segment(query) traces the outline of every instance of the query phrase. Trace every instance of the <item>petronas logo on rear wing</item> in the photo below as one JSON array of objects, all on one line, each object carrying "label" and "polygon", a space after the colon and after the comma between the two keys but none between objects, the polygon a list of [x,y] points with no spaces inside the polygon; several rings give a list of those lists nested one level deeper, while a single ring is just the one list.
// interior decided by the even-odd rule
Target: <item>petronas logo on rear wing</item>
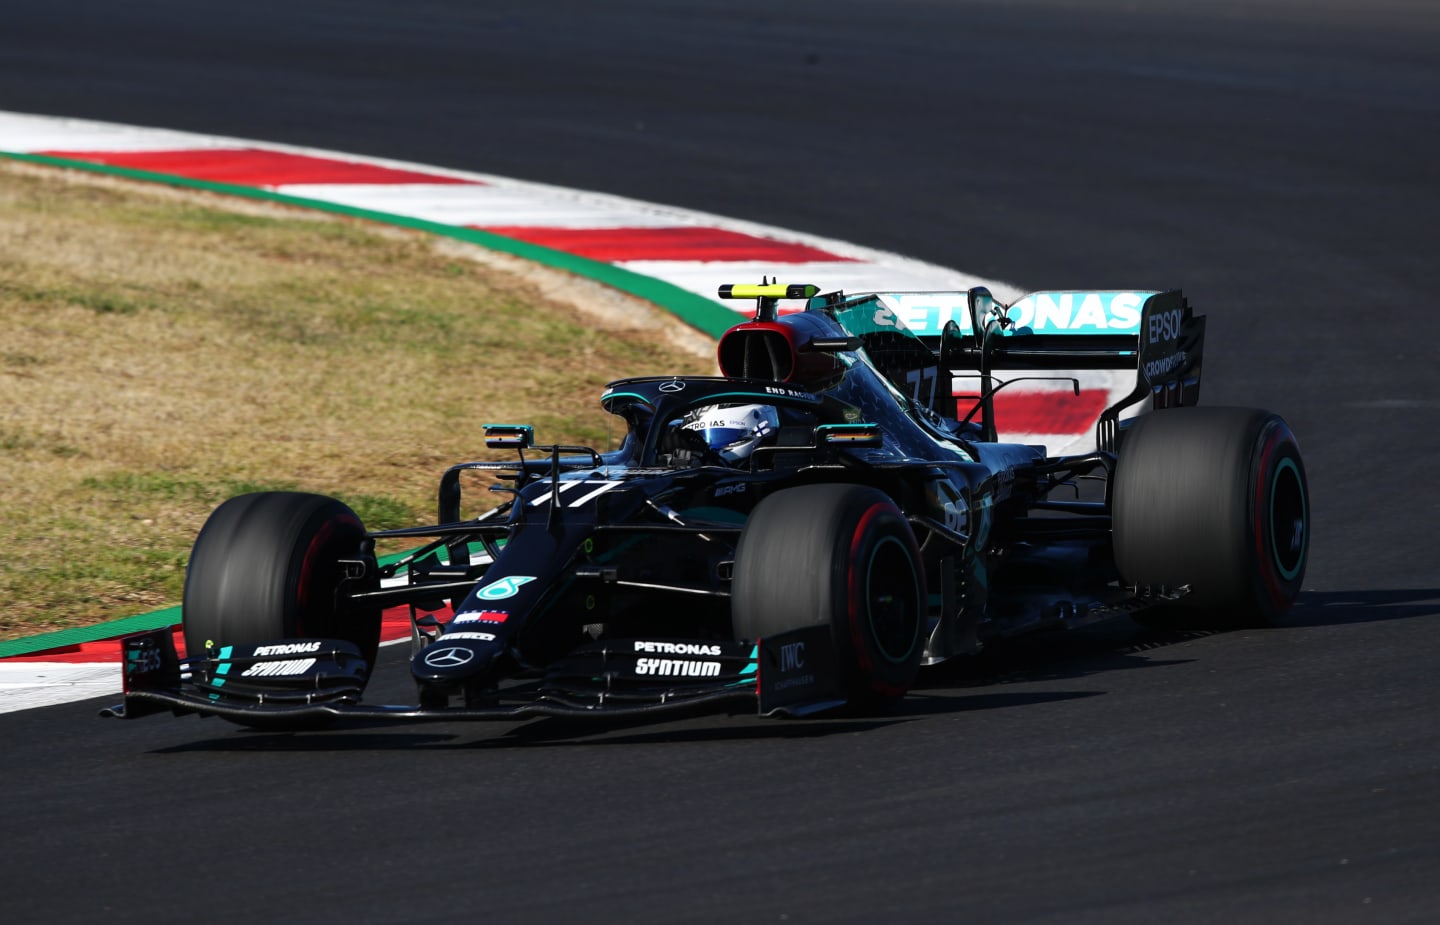
[{"label": "petronas logo on rear wing", "polygon": [[[1007,332],[1013,335],[1040,334],[1135,334],[1139,331],[1142,307],[1155,291],[1133,290],[1077,291],[1041,291],[1024,295],[1004,309],[1007,320]],[[910,333],[922,337],[940,336],[949,322],[954,321],[961,334],[973,334],[974,328],[968,306],[968,291],[876,293],[873,298]]]}]

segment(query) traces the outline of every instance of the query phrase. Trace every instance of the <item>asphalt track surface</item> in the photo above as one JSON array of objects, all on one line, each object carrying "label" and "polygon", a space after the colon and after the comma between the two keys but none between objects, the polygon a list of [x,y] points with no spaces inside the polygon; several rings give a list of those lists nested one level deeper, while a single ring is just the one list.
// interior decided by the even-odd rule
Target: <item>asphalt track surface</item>
[{"label": "asphalt track surface", "polygon": [[[249,734],[214,720],[97,721],[94,702],[0,716],[0,917],[7,921],[524,921],[1433,922],[1440,904],[1440,689],[1436,668],[1440,583],[1432,526],[1440,515],[1432,461],[1440,451],[1436,236],[1440,207],[1440,17],[1432,3],[1385,0],[886,2],[477,2],[46,2],[10,5],[0,37],[0,107],[259,138],[486,171],[657,200],[843,238],[1033,287],[1182,287],[1210,318],[1205,401],[1270,406],[1288,417],[1306,453],[1316,515],[1306,594],[1278,628],[1168,636],[1121,625],[994,649],[964,672],[937,677],[889,719],[780,723],[719,716],[599,732],[563,723]],[[402,671],[374,694],[408,699]]]}]

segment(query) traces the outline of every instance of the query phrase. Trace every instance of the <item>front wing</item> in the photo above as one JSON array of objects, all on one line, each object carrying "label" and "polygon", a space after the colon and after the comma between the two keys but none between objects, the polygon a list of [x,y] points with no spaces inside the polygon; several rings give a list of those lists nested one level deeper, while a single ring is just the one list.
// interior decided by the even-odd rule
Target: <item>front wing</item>
[{"label": "front wing", "polygon": [[[634,659],[635,640],[607,641],[580,648],[550,666],[542,679],[501,687],[478,705],[436,707],[366,704],[359,698],[370,669],[353,645],[335,640],[284,641],[266,645],[228,648],[203,658],[179,660],[168,628],[137,634],[123,638],[124,703],[101,710],[103,717],[130,719],[161,712],[218,716],[249,726],[299,727],[343,718],[395,722],[514,720],[544,717],[620,718],[685,713],[747,705],[766,716],[805,716],[843,705],[837,660],[828,627],[816,625],[766,637],[754,643],[709,643],[720,654],[686,664],[718,665],[716,671],[687,671],[699,677],[640,677],[640,670],[655,670],[654,659]],[[302,671],[269,670],[279,660],[305,663]]]}]

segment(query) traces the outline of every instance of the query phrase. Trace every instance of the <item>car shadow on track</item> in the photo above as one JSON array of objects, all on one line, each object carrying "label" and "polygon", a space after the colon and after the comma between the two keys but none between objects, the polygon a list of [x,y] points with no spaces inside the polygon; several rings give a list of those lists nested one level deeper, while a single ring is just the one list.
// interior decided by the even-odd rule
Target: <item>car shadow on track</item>
[{"label": "car shadow on track", "polygon": [[608,722],[563,719],[539,719],[508,728],[495,729],[496,735],[477,735],[476,724],[436,724],[434,732],[401,731],[339,722],[324,730],[278,732],[235,729],[234,734],[154,750],[154,755],[205,752],[302,752],[476,749],[578,745],[619,745],[815,739],[868,732],[934,715],[1029,705],[1097,696],[1099,692],[1050,692],[956,695],[919,691],[904,699],[891,713],[879,716],[830,715],[806,719],[776,719],[751,716],[699,716],[682,726],[683,720],[671,720],[658,727],[654,721]]},{"label": "car shadow on track", "polygon": [[1051,691],[1037,692],[965,693],[943,692],[923,689],[913,691],[895,708],[894,717],[899,718],[938,715],[952,715],[970,711],[990,710],[1029,706],[1102,696],[1104,691]]},{"label": "car shadow on track", "polygon": [[[923,672],[920,685],[887,715],[874,717],[826,716],[803,720],[772,720],[746,715],[700,714],[690,718],[601,722],[556,718],[490,726],[491,733],[480,733],[477,724],[440,723],[420,729],[341,721],[323,730],[300,732],[248,731],[226,725],[224,734],[154,751],[158,753],[279,751],[308,752],[422,749],[471,749],[577,745],[821,738],[867,731],[941,715],[1024,706],[1101,696],[1098,690],[1006,690],[1010,685],[1050,683],[1143,668],[1161,668],[1192,662],[1190,658],[1156,658],[1159,650],[1224,633],[1220,631],[1171,631],[1146,628],[1123,619],[1073,632],[1048,633],[995,643],[978,656],[962,658]],[[1303,592],[1290,612],[1266,632],[1424,617],[1440,617],[1440,589]]]},{"label": "car shadow on track", "polygon": [[1343,591],[1304,591],[1297,599],[1291,610],[1275,623],[1280,629],[1317,626],[1353,624],[1407,619],[1419,617],[1440,617],[1440,588]]},{"label": "car shadow on track", "polygon": [[958,658],[922,674],[921,688],[974,688],[1016,683],[1057,681],[1138,668],[1157,668],[1189,662],[1194,659],[1156,659],[1155,652],[1192,641],[1237,632],[1281,632],[1319,626],[1353,624],[1440,616],[1440,588],[1348,591],[1306,591],[1299,596],[1291,610],[1268,626],[1219,630],[1170,630],[1144,626],[1122,618],[1077,631],[1042,633],[994,643],[978,656]]},{"label": "car shadow on track", "polygon": [[1154,667],[1181,663],[1143,656],[1138,653],[1197,635],[1165,634],[1129,626],[1119,630],[1060,633],[1044,639],[1017,640],[988,650],[983,656],[924,672],[921,685],[886,714],[872,717],[833,712],[806,719],[770,719],[747,714],[695,714],[677,717],[594,720],[544,717],[526,722],[489,724],[439,722],[420,728],[356,720],[340,720],[320,730],[264,731],[225,726],[226,734],[161,749],[155,753],[283,751],[308,752],[420,749],[430,750],[713,741],[811,739],[865,732],[892,725],[923,721],[926,717],[1102,696],[1103,691],[1052,690],[1030,691],[984,690],[995,685],[1023,682],[1050,682],[1133,668]]},{"label": "car shadow on track", "polygon": [[474,723],[435,723],[432,731],[421,732],[338,723],[324,730],[280,732],[235,729],[234,734],[153,750],[153,754],[268,751],[297,752],[481,749],[548,746],[745,740],[804,739],[864,732],[905,721],[903,716],[801,720],[779,720],[748,716],[721,716],[696,717],[691,723],[673,719],[658,727],[654,720],[629,722],[539,719],[513,726],[487,724],[490,734]]},{"label": "car shadow on track", "polygon": [[437,722],[425,730],[402,730],[399,726],[340,720],[323,729],[278,731],[231,729],[224,735],[153,750],[153,755],[205,752],[314,752],[422,749],[429,750],[623,744],[816,739],[867,732],[936,715],[1022,706],[1100,696],[1096,691],[969,693],[914,691],[884,715],[853,715],[841,711],[804,719],[769,718],[746,714],[697,714],[688,718],[668,718],[662,723],[641,719],[625,721],[542,718],[514,725]]},{"label": "car shadow on track", "polygon": [[151,750],[147,754],[174,755],[192,753],[395,751],[447,746],[460,736],[450,732],[424,732],[389,730],[343,730],[337,727],[323,730],[303,730],[281,732],[250,730],[235,727],[224,735]]},{"label": "car shadow on track", "polygon": [[920,689],[957,688],[980,688],[1016,683],[1064,681],[1137,669],[1152,669],[1188,663],[1194,659],[1156,658],[1153,652],[1198,638],[1216,635],[1213,631],[1178,632],[1145,628],[1124,619],[1075,631],[1056,631],[994,642],[976,656],[965,656],[921,672]]},{"label": "car shadow on track", "polygon": [[510,726],[505,724],[437,723],[425,730],[402,730],[398,727],[340,720],[325,729],[285,731],[232,729],[225,735],[153,750],[153,754],[248,752],[318,752],[477,749],[579,745],[619,745],[816,739],[867,732],[886,727],[919,721],[928,716],[1025,706],[1099,696],[1099,691],[1063,691],[976,693],[914,691],[885,715],[858,716],[841,712],[804,719],[775,719],[751,715],[699,714],[688,719],[672,718],[658,724],[653,720],[609,721],[544,718]]}]

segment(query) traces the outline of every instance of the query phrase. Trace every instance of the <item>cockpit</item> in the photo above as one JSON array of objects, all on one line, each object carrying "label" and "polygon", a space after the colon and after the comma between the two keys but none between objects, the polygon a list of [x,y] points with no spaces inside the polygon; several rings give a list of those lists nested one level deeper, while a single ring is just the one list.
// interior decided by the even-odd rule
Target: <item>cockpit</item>
[{"label": "cockpit", "polygon": [[740,469],[751,469],[758,450],[788,446],[812,446],[818,416],[813,412],[765,403],[720,402],[698,406],[667,422],[657,447],[658,462],[673,466],[722,466]]}]

